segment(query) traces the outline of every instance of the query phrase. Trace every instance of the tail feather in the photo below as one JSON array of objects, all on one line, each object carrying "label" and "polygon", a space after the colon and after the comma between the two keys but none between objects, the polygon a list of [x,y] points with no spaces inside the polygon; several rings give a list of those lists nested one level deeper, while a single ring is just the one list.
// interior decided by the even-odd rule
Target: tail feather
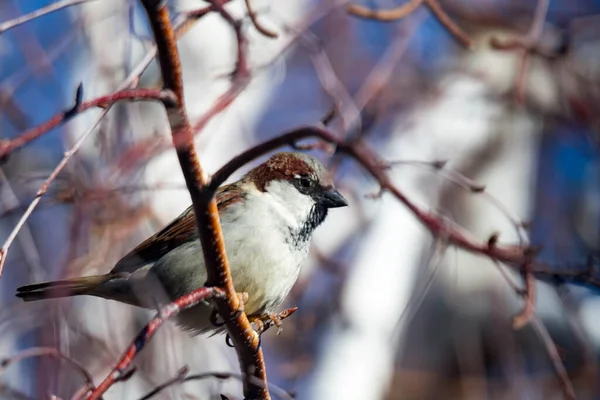
[{"label": "tail feather", "polygon": [[17,290],[16,296],[26,301],[33,301],[52,298],[57,298],[81,295],[92,294],[96,288],[113,278],[110,274],[100,275],[47,282],[32,284],[20,287]]}]

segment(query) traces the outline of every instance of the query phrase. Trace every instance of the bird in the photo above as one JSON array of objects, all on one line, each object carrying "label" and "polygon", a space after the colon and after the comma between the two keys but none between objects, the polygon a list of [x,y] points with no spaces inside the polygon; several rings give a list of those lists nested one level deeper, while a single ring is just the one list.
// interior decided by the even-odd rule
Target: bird
[{"label": "bird", "polygon": [[[230,271],[236,292],[247,294],[244,310],[248,316],[257,319],[275,315],[277,308],[285,299],[298,277],[303,263],[307,257],[313,232],[326,219],[329,209],[347,206],[348,202],[335,187],[331,174],[319,160],[312,156],[297,152],[278,152],[248,172],[238,181],[218,188],[216,199]],[[164,228],[146,239],[117,262],[109,273],[105,274],[31,284],[17,288],[16,296],[27,302],[52,298],[89,295],[148,309],[155,309],[205,285],[207,275],[193,209],[191,205]],[[203,302],[181,312],[175,321],[183,330],[195,335],[216,330],[213,305]]]}]

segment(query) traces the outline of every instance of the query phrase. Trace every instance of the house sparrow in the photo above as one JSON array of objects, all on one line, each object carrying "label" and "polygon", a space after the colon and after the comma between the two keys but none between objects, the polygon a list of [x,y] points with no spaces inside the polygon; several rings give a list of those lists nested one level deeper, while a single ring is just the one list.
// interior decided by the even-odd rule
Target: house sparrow
[{"label": "house sparrow", "polygon": [[[216,199],[233,282],[237,292],[246,292],[249,297],[243,308],[250,317],[261,317],[274,313],[285,298],[299,275],[300,268],[307,255],[312,232],[326,217],[329,208],[346,206],[347,202],[333,186],[332,178],[322,163],[310,156],[299,153],[282,152],[274,155],[265,162],[250,171],[240,181],[218,188]],[[191,206],[166,227],[143,242],[122,258],[108,274],[69,279],[28,285],[18,288],[16,296],[26,301],[81,295],[90,295],[151,309],[176,299],[204,285],[207,277],[193,209]],[[210,305],[201,303],[178,314],[177,324],[194,334],[210,331],[216,328],[210,322],[212,310]]]}]

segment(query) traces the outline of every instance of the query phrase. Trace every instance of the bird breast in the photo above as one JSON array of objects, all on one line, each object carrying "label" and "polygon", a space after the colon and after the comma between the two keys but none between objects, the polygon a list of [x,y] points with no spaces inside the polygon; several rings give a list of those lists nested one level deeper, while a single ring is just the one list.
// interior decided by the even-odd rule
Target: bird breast
[{"label": "bird breast", "polygon": [[284,299],[297,279],[302,264],[308,252],[308,242],[301,246],[292,246],[290,238],[290,223],[296,223],[291,214],[286,214],[286,208],[269,199],[262,198],[262,196],[271,196],[267,193],[250,196],[242,203],[232,205],[220,216],[231,274],[237,292],[248,292],[249,298],[245,311],[249,314],[274,312],[276,308]]}]

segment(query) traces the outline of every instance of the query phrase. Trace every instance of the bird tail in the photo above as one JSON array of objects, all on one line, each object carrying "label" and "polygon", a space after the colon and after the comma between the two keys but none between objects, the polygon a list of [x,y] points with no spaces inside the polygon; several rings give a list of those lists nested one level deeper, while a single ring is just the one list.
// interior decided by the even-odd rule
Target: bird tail
[{"label": "bird tail", "polygon": [[58,298],[81,295],[94,295],[96,289],[114,277],[109,274],[103,275],[99,275],[47,282],[32,284],[20,287],[17,290],[16,296],[23,299],[26,302],[52,298]]}]

